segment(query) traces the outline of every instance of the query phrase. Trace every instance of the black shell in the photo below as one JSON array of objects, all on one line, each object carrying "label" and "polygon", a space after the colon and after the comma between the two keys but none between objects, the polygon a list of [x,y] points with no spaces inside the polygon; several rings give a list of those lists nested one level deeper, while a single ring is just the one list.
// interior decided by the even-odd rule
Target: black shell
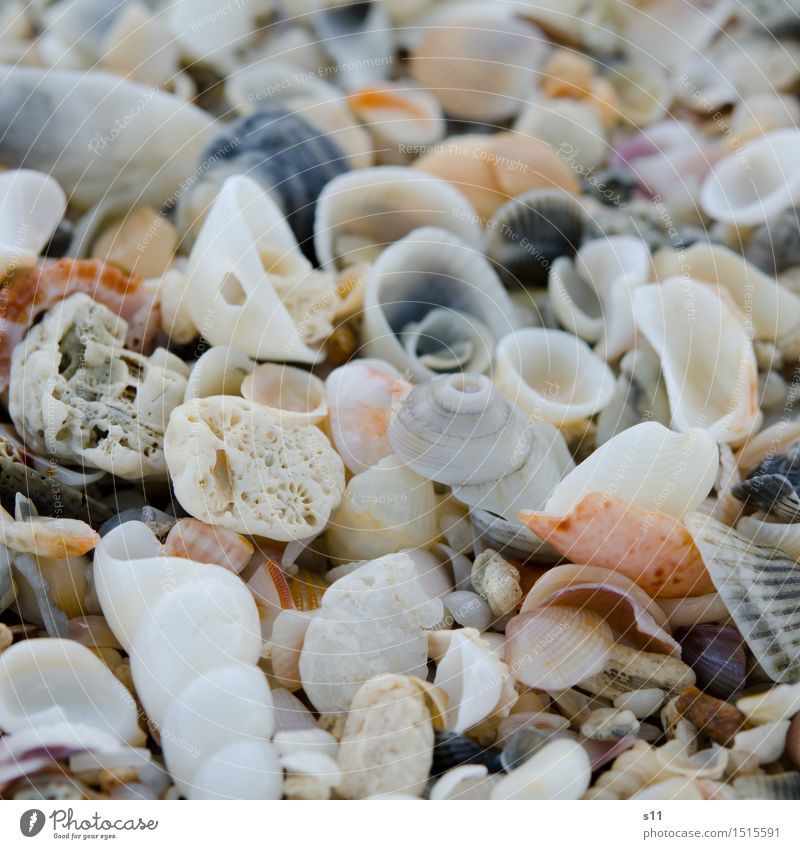
[{"label": "black shell", "polygon": [[452,731],[434,731],[433,761],[430,773],[432,777],[438,776],[458,766],[466,764],[476,764],[486,766],[490,773],[498,773],[504,771],[500,761],[500,750],[494,748],[481,746],[470,739]]},{"label": "black shell", "polygon": [[766,458],[750,472],[746,479],[733,487],[732,492],[735,497],[750,506],[771,514],[775,517],[788,522],[800,521],[800,497],[797,493],[800,489],[800,440],[791,446],[786,453]]},{"label": "black shell", "polygon": [[732,625],[723,625],[708,623],[686,628],[680,628],[675,631],[674,638],[681,644],[682,652],[681,658],[696,674],[697,686],[710,695],[728,701],[745,686],[747,674],[747,660],[744,641],[736,628]]}]

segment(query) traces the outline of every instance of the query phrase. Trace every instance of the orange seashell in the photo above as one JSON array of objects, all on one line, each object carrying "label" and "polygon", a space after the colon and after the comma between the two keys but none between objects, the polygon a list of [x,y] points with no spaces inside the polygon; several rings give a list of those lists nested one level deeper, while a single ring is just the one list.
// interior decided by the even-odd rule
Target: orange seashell
[{"label": "orange seashell", "polygon": [[595,75],[595,64],[587,57],[566,49],[559,49],[554,52],[541,69],[540,74],[542,80],[540,90],[548,98],[570,97],[576,99],[581,99],[586,97],[590,94]]},{"label": "orange seashell", "polygon": [[584,497],[569,515],[562,517],[522,510],[520,518],[534,533],[573,562],[590,564],[617,571],[631,579],[652,597],[673,598],[704,595],[715,590],[699,552],[688,530],[675,518],[658,512],[644,510],[609,494],[591,493]]},{"label": "orange seashell", "polygon": [[328,583],[322,576],[305,569],[299,570],[296,575],[289,577],[283,572],[278,563],[270,559],[266,559],[251,576],[247,583],[256,603],[262,628],[262,635],[265,640],[271,640],[275,621],[282,610],[295,610],[309,612],[315,610],[319,607]]},{"label": "orange seashell", "polygon": [[254,549],[253,545],[238,533],[225,528],[212,526],[193,518],[182,518],[170,530],[165,541],[165,555],[186,558],[195,562],[213,564],[225,567],[236,574],[240,573],[251,559]]}]

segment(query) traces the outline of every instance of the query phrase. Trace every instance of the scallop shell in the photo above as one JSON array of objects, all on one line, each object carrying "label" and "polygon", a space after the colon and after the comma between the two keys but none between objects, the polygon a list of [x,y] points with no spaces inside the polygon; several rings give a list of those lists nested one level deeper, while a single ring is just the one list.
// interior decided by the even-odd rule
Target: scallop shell
[{"label": "scallop shell", "polygon": [[302,369],[284,365],[266,363],[258,366],[245,378],[241,385],[241,393],[245,399],[270,408],[282,423],[288,425],[317,425],[328,416],[328,403],[325,384],[316,376]]},{"label": "scallop shell", "polygon": [[413,162],[415,168],[444,180],[459,190],[468,200],[482,219],[490,219],[502,205],[510,199],[535,189],[560,189],[572,194],[578,194],[579,184],[574,172],[547,143],[516,132],[502,132],[491,135],[474,135],[450,136]]},{"label": "scallop shell", "polygon": [[505,661],[516,680],[526,686],[549,690],[564,690],[603,670],[614,643],[612,631],[602,618],[592,611],[564,606],[547,606],[517,615],[506,625]]},{"label": "scallop shell", "polygon": [[492,792],[492,799],[580,799],[588,788],[591,781],[591,766],[589,757],[581,744],[573,740],[563,739],[550,742],[515,769],[501,779]]},{"label": "scallop shell", "polygon": [[800,199],[800,173],[794,153],[800,136],[800,130],[791,128],[775,130],[751,141],[719,161],[703,183],[700,195],[700,203],[704,212],[714,220],[739,226],[751,226],[763,223]]},{"label": "scallop shell", "polygon": [[409,373],[414,380],[427,380],[438,374],[456,371],[488,372],[496,341],[515,328],[518,320],[513,305],[501,283],[481,253],[446,230],[423,228],[413,232],[384,251],[370,270],[366,286],[362,335],[365,355],[378,357]]},{"label": "scallop shell", "polygon": [[798,628],[798,608],[793,590],[798,580],[798,570],[795,561],[770,548],[759,545],[710,517],[695,512],[686,517],[686,524],[700,551],[717,590],[724,600],[734,622],[761,666],[774,682],[791,683],[800,680],[796,632]]},{"label": "scallop shell", "polygon": [[435,227],[449,230],[471,246],[482,244],[480,222],[475,210],[460,192],[442,180],[414,169],[395,166],[381,166],[374,168],[364,168],[335,178],[326,184],[318,198],[314,226],[314,245],[317,257],[323,267],[341,269],[359,261],[373,262],[385,247],[401,239],[412,231],[422,227]]},{"label": "scallop shell", "polygon": [[314,426],[284,426],[266,407],[230,396],[194,399],[173,411],[165,437],[165,453],[176,498],[195,518],[246,534],[254,534],[281,541],[304,539],[321,530],[340,501],[344,485],[344,466],[323,433]]},{"label": "scallop shell", "polygon": [[240,573],[252,558],[254,548],[252,544],[239,534],[220,527],[216,528],[192,518],[182,518],[177,521],[169,531],[164,543],[164,552],[166,556],[184,557],[195,562],[213,564],[223,566],[236,574]]},{"label": "scallop shell", "polygon": [[394,451],[386,434],[393,408],[403,395],[411,389],[411,385],[401,378],[394,368],[384,361],[359,359],[334,370],[325,381],[329,407],[329,424],[332,441],[349,471],[355,474],[366,471]]},{"label": "scallop shell", "polygon": [[389,455],[369,469],[352,477],[342,495],[342,503],[332,514],[325,533],[328,551],[332,562],[339,563],[374,559],[404,549],[427,548],[438,538],[437,501],[432,481],[423,478],[402,464],[398,457]]},{"label": "scallop shell", "polygon": [[641,287],[633,294],[634,314],[638,328],[659,355],[669,398],[673,425],[682,432],[694,427],[704,427],[717,441],[732,442],[742,441],[756,426],[759,419],[755,355],[749,333],[738,314],[711,288],[690,278],[672,277],[659,284]]},{"label": "scallop shell", "polygon": [[114,736],[133,746],[143,745],[145,736],[139,727],[134,701],[105,665],[87,648],[71,640],[41,638],[22,641],[5,650],[0,657],[0,725],[4,732],[10,733],[30,727],[46,726],[58,722],[77,722]]},{"label": "scallop shell", "polygon": [[535,583],[523,602],[520,613],[525,613],[544,606],[562,605],[590,610],[602,616],[620,638],[641,649],[656,650],[680,657],[680,646],[669,634],[666,617],[655,602],[634,582],[621,573],[594,566],[565,564],[550,569]]},{"label": "scallop shell", "polygon": [[218,345],[211,347],[201,355],[190,371],[184,396],[184,403],[196,398],[202,398],[219,395],[227,395],[240,396],[242,383],[255,366],[255,362],[233,346]]},{"label": "scallop shell", "polygon": [[654,598],[678,598],[708,594],[713,587],[700,554],[685,526],[673,517],[663,513],[637,507],[613,495],[590,493],[584,497],[571,514],[561,517],[540,513],[522,513],[522,518],[531,530],[551,546],[574,562],[591,564],[620,572],[632,580]]},{"label": "scallop shell", "polygon": [[487,225],[486,255],[493,263],[502,280],[509,286],[533,287],[542,285],[546,282],[549,270],[559,257],[573,256],[586,237],[595,231],[581,203],[571,194],[560,189],[533,189],[511,199],[498,208]]},{"label": "scallop shell", "polygon": [[513,117],[521,108],[534,84],[535,75],[543,53],[544,38],[540,30],[532,24],[514,20],[503,21],[497,18],[488,28],[485,19],[465,17],[426,30],[413,52],[410,69],[415,79],[435,95],[449,116],[462,119],[495,122]]},{"label": "scallop shell", "polygon": [[562,325],[588,342],[598,342],[594,353],[612,362],[634,347],[636,329],[632,304],[634,291],[647,282],[650,274],[650,255],[646,243],[628,235],[592,240],[578,251],[573,264],[569,259],[559,258],[552,266],[549,277],[548,290],[554,312]]}]

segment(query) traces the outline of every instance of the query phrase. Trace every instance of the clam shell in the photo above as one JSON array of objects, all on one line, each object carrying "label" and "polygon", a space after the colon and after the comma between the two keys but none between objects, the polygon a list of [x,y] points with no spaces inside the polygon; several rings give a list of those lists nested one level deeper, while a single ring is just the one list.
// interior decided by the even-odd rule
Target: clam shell
[{"label": "clam shell", "polygon": [[702,555],[709,573],[739,631],[761,666],[773,681],[790,683],[800,679],[796,632],[800,626],[800,611],[797,604],[798,569],[796,562],[775,550],[756,544],[736,531],[707,516],[696,513],[686,517],[686,525]]},{"label": "clam shell", "polygon": [[241,385],[241,392],[244,398],[272,409],[276,414],[281,422],[288,424],[309,425],[318,424],[326,418],[328,413],[328,404],[325,384],[314,375],[301,369],[279,364],[267,363],[258,366],[246,377]]},{"label": "clam shell", "polygon": [[521,513],[522,519],[533,532],[562,554],[574,562],[589,563],[620,572],[632,580],[654,598],[682,598],[688,595],[704,595],[712,589],[713,585],[698,550],[685,526],[673,517],[663,513],[637,507],[615,496],[589,493],[568,516],[558,517],[542,513]]},{"label": "clam shell", "polygon": [[757,398],[756,361],[750,336],[740,317],[710,288],[689,278],[672,277],[657,285],[639,287],[633,296],[634,314],[638,328],[659,355],[669,398],[673,425],[682,432],[694,427],[704,427],[717,441],[740,442],[758,424],[759,414]]},{"label": "clam shell", "polygon": [[471,371],[488,372],[496,342],[517,326],[518,319],[512,303],[499,280],[481,253],[446,230],[424,228],[414,231],[385,250],[371,268],[366,284],[362,336],[364,354],[385,360],[418,381],[428,380],[440,373]]},{"label": "clam shell", "polygon": [[[749,142],[717,163],[703,183],[700,194],[700,203],[704,212],[714,220],[739,226],[751,226],[761,224],[800,199],[800,170],[793,154],[800,136],[800,131],[791,128],[775,130]],[[758,179],[748,179],[751,169]]]},{"label": "clam shell", "polygon": [[591,766],[589,757],[579,742],[566,739],[551,741],[521,765],[502,778],[492,791],[492,799],[580,799],[588,788],[591,781]]},{"label": "clam shell", "polygon": [[693,669],[697,677],[697,684],[704,692],[724,700],[730,700],[746,683],[747,669],[745,649],[742,637],[733,625],[700,624],[693,627],[676,631],[675,637],[679,642],[682,650],[681,659]]},{"label": "clam shell", "polygon": [[614,376],[603,361],[594,355],[585,343],[566,332],[541,328],[527,328],[504,336],[498,344],[495,357],[496,361],[495,382],[500,391],[512,402],[533,418],[534,423],[542,420],[557,426],[587,418],[605,407],[610,401],[614,387]]},{"label": "clam shell", "polygon": [[373,262],[383,249],[420,227],[434,227],[449,230],[471,246],[483,244],[480,223],[476,212],[462,194],[443,180],[411,168],[383,166],[374,168],[363,168],[330,180],[319,195],[314,222],[314,246],[318,260],[323,267],[340,269],[361,261]]},{"label": "clam shell", "polygon": [[575,685],[580,681],[598,673],[604,668],[614,643],[611,629],[602,618],[593,612],[565,606],[538,608],[534,611],[518,614],[506,626],[505,660],[516,680],[529,687],[550,690],[563,690]]}]

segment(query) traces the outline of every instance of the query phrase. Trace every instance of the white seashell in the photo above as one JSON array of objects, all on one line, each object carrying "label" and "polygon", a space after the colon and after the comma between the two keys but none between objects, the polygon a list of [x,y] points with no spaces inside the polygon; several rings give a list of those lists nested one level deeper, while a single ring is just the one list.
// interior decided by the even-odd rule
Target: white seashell
[{"label": "white seashell", "polygon": [[790,95],[782,95],[771,91],[744,97],[734,107],[728,121],[732,138],[731,143],[732,147],[761,136],[769,131],[797,126],[800,121],[800,105]]},{"label": "white seashell", "polygon": [[486,766],[475,764],[465,764],[449,770],[437,779],[430,791],[430,800],[435,801],[456,799],[460,800],[489,799],[493,781],[488,780],[488,770]]},{"label": "white seashell", "polygon": [[638,328],[659,355],[669,398],[673,426],[682,431],[701,426],[718,442],[739,442],[755,428],[759,420],[756,359],[749,333],[737,314],[712,288],[689,278],[672,277],[659,284],[642,287],[634,293],[634,313]]},{"label": "white seashell", "polygon": [[442,597],[443,604],[452,621],[466,628],[473,628],[479,632],[486,631],[490,626],[494,618],[491,609],[486,601],[474,592],[460,590],[448,593]]},{"label": "white seashell", "polygon": [[305,539],[324,527],[332,511],[340,502],[344,484],[343,464],[322,432],[314,426],[285,427],[266,407],[230,396],[193,399],[173,411],[165,437],[165,453],[176,497],[187,512],[204,521],[246,534],[254,534],[281,541]]},{"label": "white seashell", "polygon": [[638,690],[616,695],[613,703],[615,708],[631,711],[637,718],[642,719],[657,714],[665,699],[666,695],[662,690],[655,688]]},{"label": "white seashell", "polygon": [[272,690],[272,698],[274,707],[276,735],[286,732],[291,732],[299,730],[313,730],[317,729],[316,721],[314,715],[299,699],[286,689],[277,688]]},{"label": "white seashell", "polygon": [[647,127],[664,119],[674,96],[670,84],[670,78],[662,67],[652,62],[636,61],[614,66],[605,76],[610,83],[616,96],[616,106],[622,117],[626,122],[636,127]]},{"label": "white seashell", "polygon": [[736,529],[759,545],[774,549],[778,549],[785,553],[794,560],[800,562],[800,524],[783,524],[760,520],[754,516],[744,516],[736,523]]},{"label": "white seashell", "polygon": [[591,611],[559,606],[539,608],[516,616],[506,626],[507,640],[504,659],[515,679],[526,686],[549,690],[564,690],[603,670],[610,655],[614,642],[611,630],[602,618]]},{"label": "white seashell", "polygon": [[471,246],[482,245],[480,221],[474,209],[459,191],[441,179],[412,168],[382,166],[374,168],[364,168],[341,175],[328,182],[319,197],[316,208],[314,226],[314,248],[322,267],[341,269],[360,261],[373,262],[385,247],[401,239],[412,231],[421,227],[435,227],[449,230]]},{"label": "white seashell", "polygon": [[492,799],[580,799],[588,788],[591,780],[591,767],[589,757],[581,744],[573,740],[559,739],[548,743],[517,768],[502,778],[492,791]]},{"label": "white seashell", "polygon": [[442,618],[442,602],[432,602],[419,581],[413,561],[403,553],[384,557],[365,564],[330,585],[307,630],[300,659],[300,672],[306,694],[318,712],[333,713],[347,710],[361,683],[377,675],[390,672],[426,678],[427,642],[423,628],[432,626]]},{"label": "white seashell", "polygon": [[751,756],[760,766],[772,763],[780,759],[786,746],[786,738],[791,724],[789,718],[776,721],[765,723],[753,728],[738,731],[734,737],[732,751],[734,753],[740,752]]},{"label": "white seashell", "polygon": [[[608,361],[615,360],[634,347],[636,328],[633,315],[632,300],[634,290],[646,283],[650,274],[650,255],[647,246],[642,240],[628,236],[613,236],[608,238],[591,240],[576,253],[574,264],[567,258],[559,258],[552,266],[548,281],[548,290],[554,311],[562,325],[589,342],[598,342],[594,352]],[[599,306],[599,313],[593,303]]]},{"label": "white seashell", "polygon": [[[266,363],[256,367],[244,380],[241,386],[241,393],[245,399],[269,408],[283,425],[317,425],[328,416],[328,404],[325,385],[318,377],[302,369],[284,365]],[[214,394],[230,394],[223,391]]]},{"label": "white seashell", "polygon": [[64,721],[88,726],[118,738],[133,746],[143,745],[145,736],[139,727],[134,700],[101,660],[89,649],[71,640],[41,638],[21,641],[3,651],[0,657],[0,728],[8,733]]},{"label": "white seashell", "polygon": [[580,726],[580,733],[585,737],[601,741],[617,740],[639,731],[639,722],[633,712],[627,709],[611,708],[598,708],[592,710]]},{"label": "white seashell", "polygon": [[[269,639],[269,652],[273,677],[275,684],[290,691],[297,691],[302,685],[299,669],[299,661],[305,637],[313,612],[287,608],[281,610],[274,618]],[[262,618],[262,634],[263,632],[263,616]]]},{"label": "white seashell", "polygon": [[[113,186],[114,203],[145,204],[156,207],[179,192],[215,122],[205,111],[171,94],[106,73],[16,66],[0,68],[0,105],[7,120],[0,121],[0,159],[9,167],[25,166],[48,172],[59,184],[76,208],[85,209],[108,197],[109,186]],[[23,109],[32,120],[8,122]],[[59,139],[59,156],[53,157],[52,139]]]},{"label": "white seashell", "polygon": [[508,668],[481,638],[477,631],[471,628],[457,630],[432,632],[429,637],[429,652],[437,662],[434,684],[448,695],[448,728],[460,734],[473,727],[492,714],[500,706],[504,696],[505,685],[510,677]]},{"label": "white seashell", "polygon": [[699,198],[703,211],[714,220],[739,226],[752,226],[766,221],[800,199],[800,169],[794,155],[800,136],[800,130],[790,128],[771,131],[745,144],[716,164],[703,183]]},{"label": "white seashell", "polygon": [[208,759],[201,763],[193,775],[190,784],[183,789],[189,800],[221,799],[236,800],[261,799],[280,799],[282,794],[283,774],[279,759],[271,743],[265,740],[252,741],[237,741],[216,750]]},{"label": "white seashell", "polygon": [[394,452],[386,435],[394,405],[411,389],[410,384],[403,380],[392,366],[380,360],[363,360],[359,359],[334,370],[325,381],[328,399],[330,432],[333,443],[349,471],[355,474],[365,471]]},{"label": "white seashell", "polygon": [[247,375],[251,373],[256,363],[233,346],[218,345],[210,348],[201,355],[190,371],[184,396],[184,403],[193,399],[221,395],[241,396],[242,383]]},{"label": "white seashell", "polygon": [[423,228],[414,231],[383,251],[369,272],[365,293],[362,339],[365,354],[386,360],[399,369],[407,371],[413,380],[427,380],[438,374],[457,371],[488,372],[495,343],[518,325],[514,307],[498,277],[475,245],[465,243],[448,231],[436,228]]},{"label": "white seashell", "polygon": [[515,131],[545,142],[555,149],[568,163],[575,163],[582,173],[588,173],[605,162],[610,152],[604,127],[597,109],[588,103],[565,97],[541,100],[526,107],[514,124]]},{"label": "white seashell", "polygon": [[669,627],[673,630],[679,627],[690,627],[697,624],[725,621],[729,615],[722,598],[716,593],[709,594],[690,598],[659,598],[657,603],[667,617]]},{"label": "white seashell", "polygon": [[326,755],[330,758],[336,758],[338,747],[338,742],[332,734],[317,727],[313,728],[277,731],[273,738],[276,750],[281,757],[296,754],[304,751]]},{"label": "white seashell", "polygon": [[645,510],[654,510],[678,518],[697,507],[709,493],[715,481],[719,463],[719,452],[715,441],[706,430],[692,429],[683,434],[676,433],[655,422],[645,422],[624,431],[602,445],[563,479],[555,489],[545,505],[545,512],[564,516],[573,511],[588,493],[604,493],[618,497]]},{"label": "white seashell", "polygon": [[329,554],[334,563],[370,560],[404,549],[425,548],[437,540],[439,532],[436,510],[437,502],[432,481],[424,479],[402,464],[398,457],[391,455],[384,458],[371,468],[352,477],[343,494],[341,504],[332,514],[325,533]]},{"label": "white seashell", "polygon": [[776,722],[791,718],[800,711],[800,683],[794,684],[780,684],[762,693],[741,698],[736,702],[736,706],[747,718],[750,723],[757,724]]},{"label": "white seashell", "polygon": [[614,389],[614,376],[604,362],[594,355],[585,343],[566,332],[541,328],[527,328],[505,336],[498,344],[495,356],[496,361],[495,382],[500,391],[514,404],[518,406],[536,422],[543,421],[558,426],[586,418],[603,409],[610,402]]},{"label": "white seashell", "polygon": [[12,170],[0,174],[0,267],[5,275],[17,269],[34,265],[39,255],[47,243],[66,210],[66,197],[57,182],[48,175],[30,170]]},{"label": "white seashell", "polygon": [[183,396],[186,383],[184,375],[167,364],[123,348],[128,322],[85,294],[76,293],[58,304],[29,332],[24,342],[13,349],[9,401],[10,416],[29,447],[45,455],[108,471],[122,478],[163,477],[166,469],[162,443],[168,417]]},{"label": "white seashell", "polygon": [[656,782],[630,796],[631,800],[647,801],[652,800],[700,800],[705,798],[697,785],[696,781],[681,777],[673,777]]},{"label": "white seashell", "polygon": [[343,777],[337,792],[344,798],[361,799],[378,794],[403,792],[418,796],[423,792],[432,763],[434,738],[430,714],[423,694],[414,683],[404,676],[393,674],[373,677],[358,687],[345,723],[338,754],[338,763]]},{"label": "white seashell", "polygon": [[[254,180],[244,175],[226,178],[210,209],[190,254],[186,272],[188,305],[195,324],[212,345],[235,344],[240,351],[255,358],[314,362],[319,355],[307,345],[309,327],[313,314],[297,315],[290,310],[284,294],[310,285],[314,272],[310,263],[302,254],[282,212]],[[332,312],[336,299],[331,296],[328,307]]]}]

